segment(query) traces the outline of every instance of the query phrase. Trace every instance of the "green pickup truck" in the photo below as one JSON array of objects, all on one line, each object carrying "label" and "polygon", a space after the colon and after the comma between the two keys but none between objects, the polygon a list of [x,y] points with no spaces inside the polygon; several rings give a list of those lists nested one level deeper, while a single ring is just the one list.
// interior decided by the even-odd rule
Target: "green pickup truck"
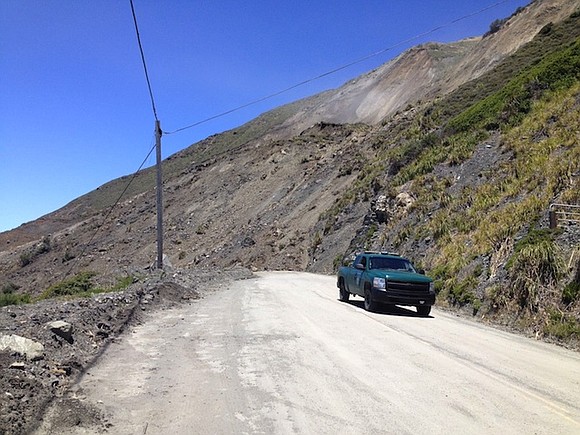
[{"label": "green pickup truck", "polygon": [[428,316],[435,301],[434,283],[432,279],[424,275],[424,271],[415,269],[409,260],[398,255],[389,253],[365,252],[357,256],[351,266],[344,266],[339,268],[337,279],[337,285],[339,289],[339,299],[344,302],[348,301],[351,294],[360,296],[364,298],[364,308],[368,311],[374,311],[379,304],[415,306],[419,315]]}]

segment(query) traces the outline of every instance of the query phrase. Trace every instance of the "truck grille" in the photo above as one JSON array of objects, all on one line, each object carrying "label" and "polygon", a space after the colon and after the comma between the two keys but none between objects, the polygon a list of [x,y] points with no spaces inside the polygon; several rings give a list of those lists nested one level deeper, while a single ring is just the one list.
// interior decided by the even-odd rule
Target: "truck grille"
[{"label": "truck grille", "polygon": [[391,294],[399,296],[414,296],[429,295],[429,283],[412,283],[406,282],[388,281],[387,285],[387,289]]}]

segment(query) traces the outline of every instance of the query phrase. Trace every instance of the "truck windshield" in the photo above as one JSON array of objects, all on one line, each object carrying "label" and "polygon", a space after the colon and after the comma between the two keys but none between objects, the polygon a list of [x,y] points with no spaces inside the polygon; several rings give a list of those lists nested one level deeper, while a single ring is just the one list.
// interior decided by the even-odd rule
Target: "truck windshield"
[{"label": "truck windshield", "polygon": [[370,269],[385,269],[407,271],[412,272],[416,272],[412,265],[409,261],[401,258],[375,257],[370,257]]}]

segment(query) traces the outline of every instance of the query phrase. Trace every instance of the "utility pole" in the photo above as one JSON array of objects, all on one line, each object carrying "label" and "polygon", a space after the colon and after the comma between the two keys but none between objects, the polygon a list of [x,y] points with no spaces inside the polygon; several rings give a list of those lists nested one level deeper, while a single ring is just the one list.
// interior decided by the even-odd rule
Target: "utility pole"
[{"label": "utility pole", "polygon": [[157,176],[156,191],[157,213],[157,269],[163,269],[163,209],[162,192],[163,188],[162,173],[162,168],[161,164],[162,160],[161,153],[161,141],[162,131],[160,125],[160,121],[156,119],[155,123],[156,145],[156,162]]}]

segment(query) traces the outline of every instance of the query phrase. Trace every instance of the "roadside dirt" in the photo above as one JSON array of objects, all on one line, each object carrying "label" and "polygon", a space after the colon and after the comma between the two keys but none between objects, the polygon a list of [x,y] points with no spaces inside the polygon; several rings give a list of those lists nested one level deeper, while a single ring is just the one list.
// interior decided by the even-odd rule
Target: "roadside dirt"
[{"label": "roadside dirt", "polygon": [[395,307],[372,312],[364,311],[360,297],[346,303],[338,302],[335,277],[295,272],[259,272],[254,278],[226,285],[191,305],[184,304],[153,313],[145,324],[135,325],[89,369],[62,402],[54,404],[37,434],[74,435],[103,432],[119,434],[175,435],[204,434],[305,434],[370,433],[377,434],[491,433],[530,434],[576,433],[580,427],[580,359],[578,353],[481,325],[435,309],[430,317],[421,317],[407,307]]},{"label": "roadside dirt", "polygon": [[[101,422],[101,417],[98,412],[65,397],[65,393],[111,344],[116,342],[129,327],[140,324],[147,318],[150,312],[166,309],[177,304],[191,303],[200,297],[200,287],[206,289],[251,276],[251,272],[246,269],[235,268],[217,274],[213,271],[203,270],[171,270],[162,275],[150,274],[124,291],[97,295],[89,299],[63,300],[52,300],[34,304],[4,307],[0,309],[0,343],[15,336],[30,340],[36,348],[42,344],[41,350],[35,355],[13,345],[0,347],[0,434],[21,434],[28,433],[37,426],[46,406],[55,399],[67,402],[67,412],[60,416],[64,424],[74,425]],[[70,325],[71,334],[66,334],[63,326]],[[57,321],[62,322],[59,328],[52,323]]]}]

